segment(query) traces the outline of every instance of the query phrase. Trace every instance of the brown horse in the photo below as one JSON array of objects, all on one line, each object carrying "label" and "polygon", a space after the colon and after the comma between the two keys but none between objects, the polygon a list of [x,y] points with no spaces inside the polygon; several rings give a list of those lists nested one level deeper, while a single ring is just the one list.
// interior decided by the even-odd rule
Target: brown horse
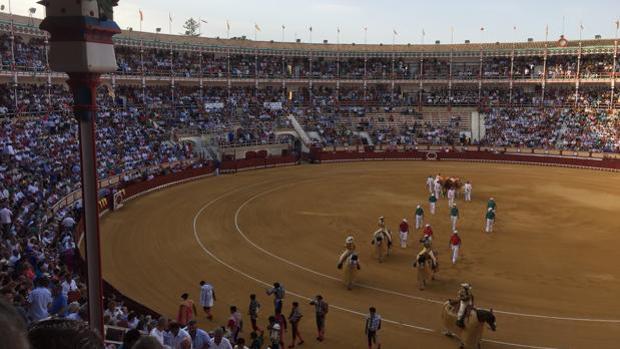
[{"label": "brown horse", "polygon": [[349,291],[351,290],[355,281],[357,274],[360,269],[359,259],[357,255],[353,253],[353,254],[349,255],[344,262],[343,269],[343,282]]},{"label": "brown horse", "polygon": [[465,327],[463,328],[456,325],[458,306],[458,302],[453,303],[449,301],[444,304],[441,316],[443,325],[445,330],[443,333],[449,337],[455,337],[459,340],[461,349],[480,349],[480,344],[482,337],[485,323],[492,331],[496,331],[496,319],[492,309],[488,310],[478,309],[473,308],[465,317]]},{"label": "brown horse", "polygon": [[445,176],[447,177],[439,177],[439,183],[441,184],[442,190],[442,195],[445,196],[448,190],[451,189],[455,189],[457,193],[462,188],[464,184],[459,177],[449,177]]},{"label": "brown horse", "polygon": [[379,229],[373,233],[373,238],[370,244],[374,245],[375,255],[380,263],[382,263],[387,255],[389,256],[390,247],[391,243],[391,233],[386,229]]}]

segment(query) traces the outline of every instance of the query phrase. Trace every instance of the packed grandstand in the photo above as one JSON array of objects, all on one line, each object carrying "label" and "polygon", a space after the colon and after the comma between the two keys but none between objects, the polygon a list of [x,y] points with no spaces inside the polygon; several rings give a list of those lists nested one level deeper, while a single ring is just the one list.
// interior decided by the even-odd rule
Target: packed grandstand
[{"label": "packed grandstand", "polygon": [[[216,159],[207,152],[199,152],[189,143],[177,142],[181,134],[209,135],[213,147],[221,148],[293,142],[289,137],[278,137],[278,131],[294,129],[297,123],[319,148],[368,146],[381,147],[448,145],[536,148],[605,153],[620,152],[620,95],[615,87],[620,75],[618,43],[610,40],[571,41],[565,48],[554,42],[440,45],[347,45],[255,42],[243,39],[213,39],[130,32],[126,32],[116,38],[117,72],[104,76],[98,95],[97,141],[100,179],[121,176],[120,185],[189,167],[204,167]],[[64,82],[65,76],[50,71],[47,59],[47,34],[28,23],[27,17],[0,16],[0,209],[4,210],[0,251],[0,286],[3,296],[21,310],[25,318],[35,320],[25,305],[34,280],[46,275],[68,299],[68,317],[84,318],[85,286],[78,276],[75,230],[79,217],[80,202],[62,208],[58,202],[79,188],[80,178],[77,124],[71,116],[72,96]],[[149,318],[124,307],[107,313],[106,324],[148,330]],[[472,114],[480,118],[484,132],[472,135]]]}]

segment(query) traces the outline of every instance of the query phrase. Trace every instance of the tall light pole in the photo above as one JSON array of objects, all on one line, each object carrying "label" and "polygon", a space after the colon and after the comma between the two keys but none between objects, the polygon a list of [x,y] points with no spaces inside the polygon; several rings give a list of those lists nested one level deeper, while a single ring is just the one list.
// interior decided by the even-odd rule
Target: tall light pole
[{"label": "tall light pole", "polygon": [[74,96],[74,115],[79,123],[82,191],[86,261],[88,281],[88,295],[89,327],[103,334],[103,307],[98,208],[98,191],[95,129],[97,113],[96,89],[100,82],[100,74],[108,72],[114,72],[117,68],[112,37],[122,31],[113,20],[113,7],[117,5],[118,0],[78,1],[72,0],[62,0],[48,1],[44,0],[39,2],[46,7],[46,16],[40,25],[40,29],[50,32],[49,62],[51,70],[68,73],[69,78],[67,82]]},{"label": "tall light pole", "polygon": [[33,18],[34,13],[36,13],[36,8],[32,7],[28,9],[29,15],[29,25],[32,26],[34,25]]}]

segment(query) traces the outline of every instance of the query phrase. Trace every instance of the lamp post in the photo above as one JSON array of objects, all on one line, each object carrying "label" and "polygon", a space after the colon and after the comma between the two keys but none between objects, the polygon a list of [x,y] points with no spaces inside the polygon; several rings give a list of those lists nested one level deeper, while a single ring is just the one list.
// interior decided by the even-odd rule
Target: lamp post
[{"label": "lamp post", "polygon": [[103,308],[98,211],[96,142],[95,137],[95,122],[97,114],[96,89],[100,82],[100,74],[107,72],[113,72],[117,69],[112,36],[122,31],[112,19],[112,8],[117,5],[118,0],[78,1],[72,0],[44,0],[39,2],[46,7],[46,16],[40,25],[40,29],[50,32],[49,62],[51,70],[68,73],[69,78],[67,82],[74,96],[74,115],[79,123],[81,166],[82,196],[84,212],[85,244],[88,284],[89,327],[103,334]]},{"label": "lamp post", "polygon": [[32,7],[28,9],[29,15],[29,25],[32,26],[34,25],[33,18],[33,16],[36,12],[36,8]]}]

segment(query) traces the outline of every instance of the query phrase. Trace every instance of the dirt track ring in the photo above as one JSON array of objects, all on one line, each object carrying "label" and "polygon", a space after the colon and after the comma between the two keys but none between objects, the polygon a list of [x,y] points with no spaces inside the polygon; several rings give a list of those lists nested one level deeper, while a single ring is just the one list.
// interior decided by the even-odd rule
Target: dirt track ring
[{"label": "dirt track ring", "polygon": [[[196,212],[193,222],[193,227],[194,237],[199,245],[204,251],[208,255],[216,261],[232,271],[260,284],[266,287],[272,286],[269,282],[259,279],[225,262],[205,246],[198,236],[197,220],[204,210],[230,194],[229,192],[207,203]],[[486,339],[482,339],[483,342],[499,344],[504,346],[525,348],[532,349],[559,349],[552,347],[537,346]],[[389,324],[401,326],[425,332],[441,333],[441,330],[437,330],[388,319],[382,317],[382,321]],[[331,307],[341,311],[363,317],[367,316],[364,313],[336,305],[330,304]],[[313,271],[289,261],[286,262],[305,270],[340,282],[340,279]],[[286,293],[307,301],[311,300],[311,297],[305,296],[299,293],[288,290]],[[246,237],[246,240],[255,247],[275,258],[287,261],[261,248]],[[238,227],[238,214],[241,208],[251,200],[247,200],[237,211],[235,215],[235,224],[240,234],[244,235]],[[380,291],[390,293],[410,298],[414,298],[409,296],[386,290]],[[439,301],[421,299],[418,296],[413,299],[423,300],[435,303]],[[356,284],[356,286],[363,287],[375,290],[380,290],[367,286]],[[273,191],[273,189],[262,193],[263,194]],[[285,185],[275,189],[286,186]]]},{"label": "dirt track ring", "polygon": [[[112,262],[107,256],[106,278],[124,293],[165,314],[175,310],[176,302],[163,301],[160,295],[175,295],[180,287],[191,292],[193,283],[206,271],[212,279],[217,272],[220,289],[228,284],[242,286],[227,296],[233,304],[240,304],[238,299],[279,277],[301,300],[318,291],[327,295],[340,311],[355,316],[333,314],[356,323],[364,305],[375,304],[395,327],[389,326],[385,330],[397,336],[390,341],[400,344],[403,337],[434,343],[443,349],[447,342],[420,333],[438,333],[437,304],[453,291],[454,274],[467,279],[473,269],[466,267],[475,260],[473,242],[479,240],[480,247],[488,248],[520,235],[506,229],[515,220],[507,214],[513,208],[505,200],[506,190],[519,190],[513,180],[493,180],[481,185],[490,176],[476,177],[475,173],[487,173],[502,179],[504,175],[514,175],[530,189],[538,176],[558,175],[583,177],[584,171],[559,168],[455,162],[386,162],[378,166],[373,163],[357,163],[311,166],[252,172],[189,183],[128,202],[128,206],[103,220],[103,228],[112,224],[110,232],[104,232],[104,250],[113,251]],[[467,235],[463,267],[446,269],[441,282],[423,293],[395,279],[387,283],[376,277],[383,270],[392,273],[405,270],[404,262],[415,247],[396,254],[384,267],[368,260],[355,291],[348,293],[341,284],[341,277],[330,269],[331,247],[343,243],[339,235],[349,226],[356,233],[376,223],[374,217],[352,225],[350,220],[387,213],[388,224],[403,217],[398,207],[412,207],[413,200],[425,200],[427,193],[415,178],[437,172],[461,171],[474,182],[474,205],[462,206],[464,218],[459,229]],[[519,343],[539,343],[558,348],[584,347],[580,330],[590,329],[601,339],[599,348],[607,347],[619,321],[596,319],[614,315],[600,309],[601,301],[594,307],[581,306],[558,308],[560,303],[549,301],[550,290],[559,288],[554,283],[541,291],[532,289],[521,294],[540,298],[531,300],[512,296],[514,292],[495,299],[495,286],[507,284],[502,277],[496,278],[488,273],[474,280],[480,299],[500,309],[518,309],[521,300],[524,306],[520,312],[502,312],[502,333],[490,334],[489,343],[535,348],[544,347]],[[123,246],[151,242],[135,256],[153,265],[142,270],[164,270],[174,259],[194,263],[200,258],[210,268],[165,276],[179,287],[161,284],[158,277],[149,291],[139,291],[134,285],[149,281],[148,274],[138,278],[124,267],[136,250],[123,250]],[[482,232],[472,231],[479,223],[476,207],[484,205],[484,192],[492,193],[501,200],[502,223],[500,232],[486,238]],[[354,187],[369,196],[356,201],[373,200],[380,212],[348,206],[348,197],[338,197],[334,189],[347,191]],[[277,240],[288,242],[293,249],[322,242],[326,249],[311,257],[293,253]],[[448,238],[442,233],[448,225],[442,200],[437,215],[427,217],[438,230],[440,242]],[[611,173],[589,171],[588,177],[595,177],[592,184],[618,178]],[[183,238],[183,226],[194,219],[194,239]],[[415,196],[405,201],[393,191],[398,187]],[[571,312],[596,315],[591,319],[570,317]],[[355,333],[349,329],[330,325],[328,331],[345,330],[348,336]],[[420,330],[417,336],[401,330],[400,326]],[[333,221],[340,222],[340,227],[320,228]],[[175,220],[169,218],[170,207],[177,207]],[[595,275],[617,275],[606,268]],[[561,316],[536,315],[553,313],[562,308]],[[613,279],[601,279],[601,284],[610,282],[613,291]],[[582,345],[572,346],[572,339],[581,340]],[[375,200],[375,192],[389,197]],[[297,221],[297,230],[285,229]],[[335,199],[327,207],[321,200]],[[564,263],[562,259],[550,259],[550,263]],[[618,195],[616,189],[602,195]],[[561,286],[570,278],[559,278]],[[186,255],[178,256],[180,245]],[[165,234],[179,228],[178,234]],[[388,172],[393,178],[382,180]],[[543,188],[553,190],[547,182]],[[205,197],[213,199],[204,205]],[[503,197],[496,188],[503,188]],[[503,341],[494,341],[498,334]]]}]

